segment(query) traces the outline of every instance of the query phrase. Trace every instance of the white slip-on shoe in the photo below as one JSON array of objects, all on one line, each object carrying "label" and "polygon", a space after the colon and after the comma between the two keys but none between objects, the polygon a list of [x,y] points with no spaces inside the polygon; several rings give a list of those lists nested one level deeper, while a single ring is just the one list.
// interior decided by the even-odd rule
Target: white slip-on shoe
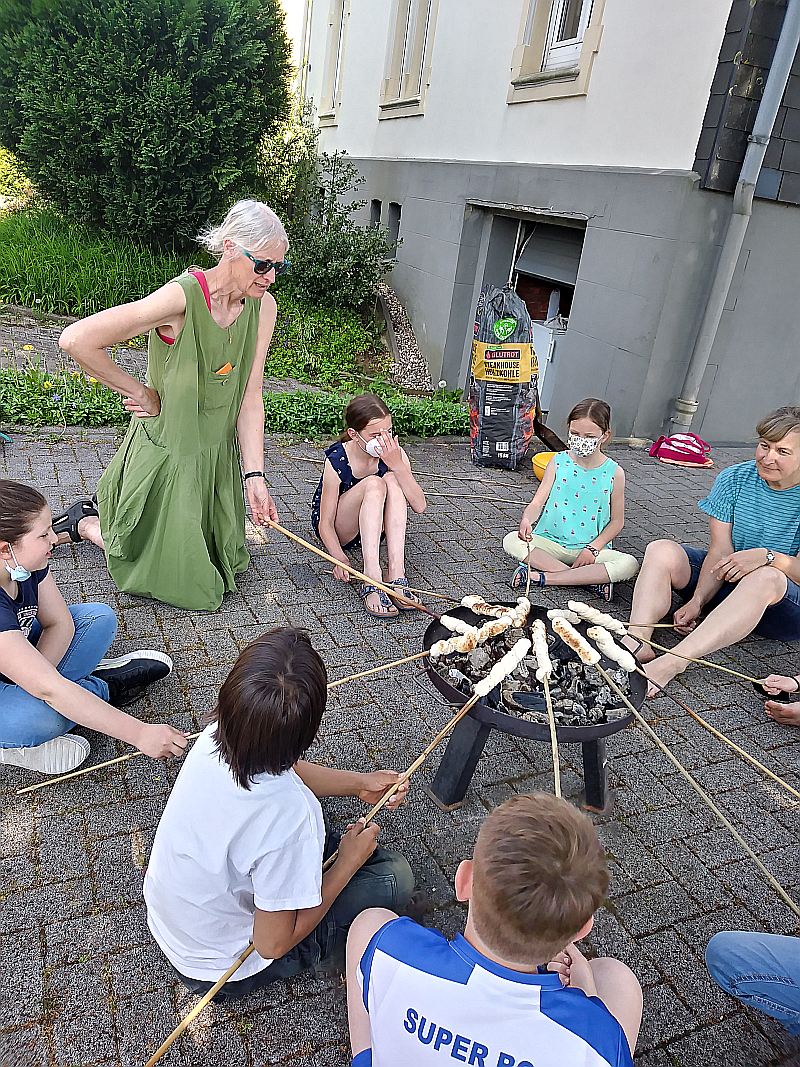
[{"label": "white slip-on shoe", "polygon": [[90,750],[90,744],[85,738],[71,734],[65,734],[37,746],[30,747],[0,748],[0,764],[38,771],[48,776],[70,772],[80,766],[88,757]]}]

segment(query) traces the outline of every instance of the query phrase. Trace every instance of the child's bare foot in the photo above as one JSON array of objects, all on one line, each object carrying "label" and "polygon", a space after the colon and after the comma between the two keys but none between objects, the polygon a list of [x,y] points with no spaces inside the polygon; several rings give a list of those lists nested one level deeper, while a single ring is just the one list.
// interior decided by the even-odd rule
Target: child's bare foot
[{"label": "child's bare foot", "polygon": [[764,704],[767,715],[777,723],[783,725],[800,726],[800,702],[788,703],[784,703],[768,700]]},{"label": "child's bare foot", "polygon": [[660,690],[686,669],[687,664],[678,658],[665,654],[650,661],[645,668],[645,673],[652,683],[648,688],[647,697],[651,698],[657,696]]}]

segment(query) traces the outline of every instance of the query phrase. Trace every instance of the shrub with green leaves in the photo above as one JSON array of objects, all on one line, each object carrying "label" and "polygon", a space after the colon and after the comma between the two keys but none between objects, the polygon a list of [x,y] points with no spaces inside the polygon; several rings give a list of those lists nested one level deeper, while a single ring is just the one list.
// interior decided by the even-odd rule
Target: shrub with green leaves
[{"label": "shrub with green leaves", "polygon": [[15,201],[20,201],[26,199],[32,195],[33,191],[32,185],[22,170],[17,159],[5,149],[0,146],[0,197],[5,197]]},{"label": "shrub with green leaves", "polygon": [[319,156],[318,179],[321,193],[319,202],[304,223],[291,231],[292,243],[290,254],[293,266],[290,284],[297,293],[309,302],[361,311],[375,298],[378,284],[390,268],[392,249],[385,230],[379,226],[361,226],[352,219],[353,214],[364,206],[366,202],[353,199],[352,194],[365,181],[344,151]]},{"label": "shrub with green leaves", "polygon": [[[25,426],[100,426],[126,424],[129,418],[119,396],[77,371],[48,372],[36,362],[25,368],[0,368],[0,423]],[[330,437],[342,429],[344,408],[353,393],[336,392],[296,391],[290,393],[266,392],[264,398],[267,432],[295,435],[311,438]],[[394,427],[399,434],[429,437],[444,435],[465,435],[469,428],[469,414],[466,406],[447,395],[425,398],[406,397],[390,389],[379,389],[392,412]]]},{"label": "shrub with green leaves", "polygon": [[256,185],[259,147],[271,124],[287,112],[290,70],[289,47],[280,0],[57,0],[4,0],[0,6],[0,143],[17,155],[27,175],[70,219],[138,238],[184,242],[210,221],[217,221],[232,201]]}]

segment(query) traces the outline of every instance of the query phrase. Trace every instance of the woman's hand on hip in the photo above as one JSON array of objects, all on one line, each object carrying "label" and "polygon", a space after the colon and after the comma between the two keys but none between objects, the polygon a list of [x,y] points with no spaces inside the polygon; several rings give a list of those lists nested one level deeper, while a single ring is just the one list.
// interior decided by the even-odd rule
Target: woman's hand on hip
[{"label": "woman's hand on hip", "polygon": [[278,522],[278,513],[265,481],[263,478],[251,478],[246,481],[246,491],[253,522],[257,525],[263,525],[268,521]]},{"label": "woman's hand on hip", "polygon": [[128,397],[123,397],[123,406],[130,414],[141,418],[159,416],[161,409],[161,401],[158,392],[150,387],[142,386],[142,394],[138,398]]},{"label": "woman's hand on hip", "polygon": [[168,758],[182,755],[187,745],[187,738],[185,734],[165,724],[142,724],[136,746],[142,753],[156,759]]}]

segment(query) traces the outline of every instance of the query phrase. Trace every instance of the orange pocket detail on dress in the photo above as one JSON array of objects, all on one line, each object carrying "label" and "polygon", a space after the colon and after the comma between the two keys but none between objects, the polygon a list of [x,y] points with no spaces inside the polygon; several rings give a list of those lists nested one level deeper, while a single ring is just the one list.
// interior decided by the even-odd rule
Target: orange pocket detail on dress
[{"label": "orange pocket detail on dress", "polygon": [[234,369],[232,364],[228,362],[214,372],[216,375],[223,376],[227,375]]}]

